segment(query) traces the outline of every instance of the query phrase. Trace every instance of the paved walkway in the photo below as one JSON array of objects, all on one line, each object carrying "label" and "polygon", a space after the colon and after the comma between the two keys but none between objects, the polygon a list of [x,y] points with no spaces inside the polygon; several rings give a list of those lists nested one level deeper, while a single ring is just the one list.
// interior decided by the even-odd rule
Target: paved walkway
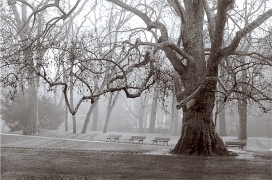
[{"label": "paved walkway", "polygon": [[[72,132],[44,130],[43,132],[38,134],[26,136],[21,134],[23,132],[1,132],[1,147],[6,147],[45,148],[58,149],[71,149],[94,150],[159,150],[168,150],[173,149],[179,138],[178,136],[163,135],[159,134],[135,133],[123,133],[113,132],[109,133],[95,132],[88,132],[85,134],[79,133],[74,135]],[[246,153],[246,151],[269,151],[269,149],[272,149],[272,138],[251,138],[251,137],[247,139],[247,145],[244,150],[240,150],[237,148],[232,148],[233,151],[240,153]],[[171,140],[169,142],[169,146],[165,146],[161,143],[157,145],[153,145],[151,140],[156,137],[171,137]],[[133,135],[138,135],[147,136],[143,144],[133,143],[128,143],[128,139]],[[120,142],[106,142],[106,138],[107,138],[109,134],[121,134]],[[223,141],[235,139],[235,137],[223,137]]]},{"label": "paved walkway", "polygon": [[18,147],[25,148],[48,149],[75,149],[80,150],[78,149],[85,150],[130,150],[135,151],[148,150],[165,149],[169,150],[174,147],[172,143],[170,146],[163,145],[153,145],[151,141],[144,142],[143,144],[135,143],[129,143],[127,139],[120,139],[120,142],[105,142],[107,135],[99,134],[72,134],[68,133],[66,134],[60,133],[58,137],[55,132],[52,135],[52,132],[48,133],[43,132],[43,133],[35,135],[31,135],[27,136],[19,134],[1,133],[1,147]]}]

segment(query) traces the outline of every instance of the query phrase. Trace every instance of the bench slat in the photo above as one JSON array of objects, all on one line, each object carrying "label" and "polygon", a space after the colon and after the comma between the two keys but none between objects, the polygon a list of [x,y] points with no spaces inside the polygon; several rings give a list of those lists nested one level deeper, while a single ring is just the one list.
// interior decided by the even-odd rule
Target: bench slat
[{"label": "bench slat", "polygon": [[225,145],[241,145],[245,146],[246,144],[246,142],[227,142],[229,141],[225,142]]},{"label": "bench slat", "polygon": [[171,138],[157,137],[155,137],[154,140],[150,140],[154,142],[152,143],[156,142],[157,145],[157,142],[163,142],[164,145],[166,143],[168,146],[168,140],[169,142]]},{"label": "bench slat", "polygon": [[117,139],[119,143],[119,137],[120,139],[121,135],[109,135],[106,140],[107,141],[109,139],[111,143],[111,139],[114,139],[115,142]]},{"label": "bench slat", "polygon": [[243,151],[243,146],[246,146],[247,143],[246,142],[234,141],[226,141],[225,144],[226,147],[239,147],[240,150],[240,147]]},{"label": "bench slat", "polygon": [[131,138],[127,140],[129,140],[130,143],[130,141],[134,142],[134,140],[139,140],[139,144],[141,141],[143,144],[143,140],[147,137],[145,136],[131,136]]}]

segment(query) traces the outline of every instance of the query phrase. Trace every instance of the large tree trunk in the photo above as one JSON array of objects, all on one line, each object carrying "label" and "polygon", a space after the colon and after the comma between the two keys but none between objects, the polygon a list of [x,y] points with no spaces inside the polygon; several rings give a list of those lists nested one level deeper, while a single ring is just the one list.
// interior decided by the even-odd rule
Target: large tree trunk
[{"label": "large tree trunk", "polygon": [[155,132],[155,128],[157,113],[157,105],[158,93],[157,90],[154,94],[153,100],[152,101],[151,114],[149,128],[148,133],[153,133]]},{"label": "large tree trunk", "polygon": [[201,94],[205,97],[200,99],[202,100],[196,103],[192,108],[186,109],[186,107],[183,108],[183,116],[182,129],[181,136],[177,144],[172,152],[176,154],[204,155],[228,155],[228,151],[224,145],[222,140],[215,131],[215,127],[211,115],[214,104],[214,99],[215,97],[214,92],[211,92],[206,89],[205,88]]},{"label": "large tree trunk", "polygon": [[[38,79],[32,69],[28,69],[27,73],[28,81],[28,86],[29,102],[28,106],[29,104],[30,113],[29,111],[30,117],[30,119],[28,119],[28,124],[26,128],[23,133],[23,134],[27,135],[29,134],[33,134],[41,131],[39,124],[38,104]],[[33,66],[34,66],[33,57],[33,53],[27,50],[24,55],[27,62]]]},{"label": "large tree trunk", "polygon": [[[193,72],[193,68],[189,68],[190,70],[185,75],[181,77],[185,87],[185,91],[184,92],[186,97],[194,92],[198,89],[197,95],[192,99],[182,106],[183,112],[182,129],[181,136],[177,144],[172,152],[176,154],[209,155],[228,155],[228,151],[224,144],[222,140],[215,131],[215,128],[212,117],[214,105],[215,105],[215,94],[217,86],[217,81],[213,79],[209,79],[202,81],[202,85],[199,85],[201,75]],[[205,77],[218,77],[218,66],[209,66],[208,73]],[[177,96],[178,100],[182,94]]]},{"label": "large tree trunk", "polygon": [[[203,22],[204,16],[203,1],[184,1],[186,9],[185,9],[187,23],[183,30],[186,35],[182,36],[182,40],[184,49],[189,55],[193,57],[193,60],[188,58],[188,62],[185,66],[183,71],[178,69],[176,69],[180,75],[180,80],[184,89],[182,90],[176,89],[177,99],[179,103],[185,98],[189,98],[185,104],[180,104],[183,110],[183,115],[181,136],[177,144],[172,152],[176,154],[205,155],[228,155],[228,151],[222,140],[215,131],[215,127],[213,121],[212,116],[215,100],[215,93],[217,86],[217,82],[216,78],[218,77],[218,66],[221,58],[216,50],[217,48],[219,50],[222,45],[223,31],[226,20],[225,16],[216,17],[216,23],[221,24],[217,29],[213,29],[219,34],[211,34],[212,41],[211,52],[206,64],[204,52],[203,31]],[[227,5],[220,4],[220,9]],[[222,31],[218,31],[221,29],[222,27]],[[168,54],[166,49],[166,54]]]},{"label": "large tree trunk", "polygon": [[200,112],[197,110],[190,109],[189,111],[185,111],[184,114],[185,115],[183,119],[182,130],[181,138],[179,140],[173,152],[177,154],[203,155],[228,155],[228,152],[224,145],[224,144],[221,138],[215,133],[214,126],[213,122],[205,120],[204,116],[205,112]]},{"label": "large tree trunk", "polygon": [[23,134],[27,135],[37,133],[35,132],[40,132],[39,120],[38,107],[38,98],[37,87],[37,83],[36,78],[35,78],[33,73],[29,73],[29,77],[33,77],[28,80],[28,84],[29,98],[30,119],[28,119],[28,123],[26,130],[24,130]]}]

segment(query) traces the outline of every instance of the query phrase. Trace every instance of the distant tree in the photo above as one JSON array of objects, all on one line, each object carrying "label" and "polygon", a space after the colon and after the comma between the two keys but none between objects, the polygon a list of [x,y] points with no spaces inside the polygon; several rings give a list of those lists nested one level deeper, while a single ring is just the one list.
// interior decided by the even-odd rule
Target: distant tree
[{"label": "distant tree", "polygon": [[107,109],[107,113],[104,126],[103,131],[103,133],[107,133],[108,127],[108,126],[112,112],[113,109],[115,105],[117,100],[120,93],[121,92],[116,92],[118,93],[110,93],[109,101],[108,104]]},{"label": "distant tree", "polygon": [[[1,25],[6,28],[1,29],[2,36],[1,37],[4,41],[0,59],[1,61],[1,81],[4,85],[2,87],[6,88],[10,84],[7,80],[11,74],[16,77],[16,81],[17,87],[21,86],[21,88],[25,89],[25,92],[29,94],[28,105],[31,109],[30,114],[31,114],[30,118],[26,119],[27,123],[27,133],[32,134],[40,131],[38,104],[38,92],[40,84],[40,78],[36,76],[42,66],[38,65],[43,62],[43,58],[47,50],[48,44],[43,42],[48,42],[48,33],[60,20],[64,20],[71,15],[79,3],[81,1],[77,1],[73,7],[67,11],[60,4],[57,0],[53,2],[46,1],[41,3],[39,2],[18,1],[14,0],[8,0],[4,2],[1,1]],[[52,13],[57,16],[52,17],[50,13],[48,13],[47,9],[51,10],[55,8],[61,15],[58,16],[58,13]]]},{"label": "distant tree", "polygon": [[[7,98],[5,99],[1,99],[1,114],[2,118],[7,126],[10,128],[10,131],[15,131],[22,130],[27,131],[28,123],[26,120],[30,118],[31,114],[30,115],[31,109],[28,105],[28,99],[29,97],[24,93],[20,91],[15,96],[13,100],[11,100]],[[38,99],[38,101],[39,115],[40,125],[42,129],[47,129],[54,130],[58,129],[60,125],[64,122],[64,108],[55,104],[54,104],[53,100],[46,98]]]},{"label": "distant tree", "polygon": [[[224,112],[226,107],[230,105],[237,107],[239,116],[239,121],[237,124],[238,138],[243,140],[247,139],[247,121],[250,107],[258,108],[265,113],[271,110],[271,81],[267,74],[272,65],[271,60],[271,50],[271,42],[270,35],[263,32],[263,27],[271,27],[271,21],[266,21],[261,26],[258,31],[250,31],[241,41],[235,52],[225,58],[220,62],[219,71],[219,76],[225,86],[230,91],[226,92],[222,86],[218,86],[217,91],[218,106],[216,114],[219,113],[219,117],[220,135],[226,135],[226,125]],[[268,12],[266,8],[266,1],[248,0],[244,0],[242,12],[244,16],[237,16],[234,12],[230,19],[230,23],[226,25],[227,32],[224,41],[225,44],[230,44],[233,39],[233,31],[236,29],[243,29],[243,27],[248,27],[256,16],[256,15]],[[265,38],[261,37],[265,35]]]},{"label": "distant tree", "polygon": [[[214,118],[215,126],[219,126],[219,136],[227,136],[226,125],[226,118],[225,111],[227,102],[225,102],[225,98],[223,93],[222,95],[223,90],[221,86],[218,84],[217,88],[218,92],[216,94],[216,100],[215,113]],[[226,83],[227,83],[226,78],[228,74],[226,73],[225,69],[226,68],[221,65],[222,63],[219,66],[219,77]]]},{"label": "distant tree", "polygon": [[152,99],[151,108],[150,121],[149,126],[148,133],[153,133],[155,132],[155,128],[157,117],[157,111],[158,101],[159,95],[158,91],[155,90],[154,95]]},{"label": "distant tree", "polygon": [[52,99],[39,99],[39,112],[40,124],[41,128],[45,129],[56,130],[58,129],[60,125],[64,122],[64,120],[65,114],[64,116],[65,111],[63,107],[64,106],[59,106],[53,103]]},{"label": "distant tree", "polygon": [[180,119],[179,118],[179,111],[176,107],[177,103],[175,95],[173,93],[172,97],[171,106],[171,124],[170,133],[173,135],[178,135],[180,134],[179,123]]},{"label": "distant tree", "polygon": [[140,97],[139,96],[138,101],[135,105],[135,109],[136,111],[127,103],[125,99],[123,101],[125,104],[130,113],[137,119],[138,119],[138,126],[139,130],[137,130],[141,133],[145,132],[146,123],[148,122],[145,122],[146,118],[144,117],[148,115],[146,114],[150,114],[151,108],[148,103],[151,98],[149,93],[147,91],[143,93],[142,93]]},{"label": "distant tree", "polygon": [[149,111],[148,101],[145,99],[147,99],[147,95],[143,93],[142,93],[139,99],[138,106],[138,116],[135,117],[139,120],[138,121],[139,132],[143,133],[144,131],[144,117],[147,112],[148,111]]}]

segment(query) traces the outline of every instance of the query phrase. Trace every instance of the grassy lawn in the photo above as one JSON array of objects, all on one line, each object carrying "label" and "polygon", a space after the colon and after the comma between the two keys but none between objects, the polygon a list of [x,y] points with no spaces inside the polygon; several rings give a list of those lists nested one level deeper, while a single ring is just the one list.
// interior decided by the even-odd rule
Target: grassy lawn
[{"label": "grassy lawn", "polygon": [[[79,134],[75,135],[56,132],[46,132],[37,136],[1,135],[1,179],[104,179],[272,179],[272,152],[251,153],[250,151],[242,151],[240,155],[251,154],[250,158],[224,157],[202,157],[169,155],[167,152],[174,146],[164,146],[154,145],[147,139],[144,145],[121,143],[104,143],[106,135],[104,134],[91,133],[83,135]],[[126,141],[126,136],[130,136],[131,134],[124,135],[122,141]]]},{"label": "grassy lawn", "polygon": [[2,179],[25,178],[44,179],[48,178],[63,179],[71,178],[90,179],[271,179],[272,175],[271,171],[272,167],[271,160],[260,157],[250,160],[240,160],[233,157],[193,157],[183,156],[155,155],[145,154],[144,152],[136,151],[82,151],[78,150],[72,151],[59,151],[37,150],[11,149],[2,149],[1,161],[2,165],[1,171]]}]

